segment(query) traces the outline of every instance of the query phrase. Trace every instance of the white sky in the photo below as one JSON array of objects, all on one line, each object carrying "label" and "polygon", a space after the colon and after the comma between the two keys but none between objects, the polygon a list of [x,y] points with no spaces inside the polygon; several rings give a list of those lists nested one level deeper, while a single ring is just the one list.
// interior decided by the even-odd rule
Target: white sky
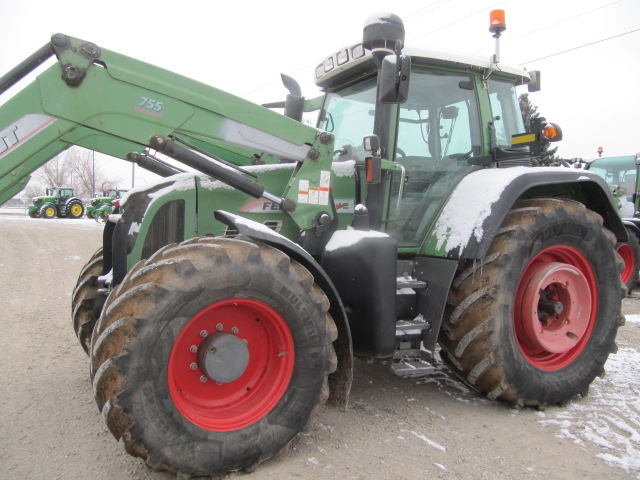
[{"label": "white sky", "polygon": [[286,91],[280,84],[279,73],[287,73],[298,80],[308,98],[316,95],[312,73],[317,64],[340,47],[360,40],[365,19],[374,12],[391,11],[404,19],[407,44],[487,55],[493,54],[494,42],[488,29],[490,9],[505,9],[507,28],[501,39],[501,61],[542,71],[542,91],[530,95],[531,101],[548,120],[558,123],[563,128],[564,140],[559,143],[559,154],[564,157],[594,158],[600,145],[606,156],[634,154],[640,150],[640,90],[640,31],[547,58],[541,58],[640,29],[640,0],[558,0],[550,3],[519,0],[437,0],[367,1],[327,0],[317,3],[279,0],[265,1],[240,0],[220,2],[213,0],[184,0],[180,2],[137,0],[111,0],[107,2],[23,0],[2,4],[0,38],[0,75],[5,73],[49,40],[51,34],[59,32],[93,42],[100,46],[162,67],[260,103],[285,99]]}]

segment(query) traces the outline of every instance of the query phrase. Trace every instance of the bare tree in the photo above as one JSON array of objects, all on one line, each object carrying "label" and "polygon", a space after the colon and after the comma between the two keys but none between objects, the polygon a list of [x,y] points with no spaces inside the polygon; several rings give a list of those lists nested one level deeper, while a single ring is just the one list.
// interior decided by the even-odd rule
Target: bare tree
[{"label": "bare tree", "polygon": [[120,178],[109,178],[94,161],[93,152],[79,147],[72,147],[58,155],[40,168],[34,176],[48,186],[69,186],[74,188],[75,195],[82,198],[90,198],[95,193],[101,193],[104,189],[116,188]]},{"label": "bare tree", "polygon": [[23,200],[27,205],[31,205],[33,197],[44,195],[45,191],[43,187],[40,182],[36,178],[32,178],[27,185],[20,195]]},{"label": "bare tree", "polygon": [[66,150],[46,163],[35,172],[35,177],[45,184],[47,187],[64,186],[70,185],[72,181],[70,172],[67,166],[68,160],[68,155]]}]

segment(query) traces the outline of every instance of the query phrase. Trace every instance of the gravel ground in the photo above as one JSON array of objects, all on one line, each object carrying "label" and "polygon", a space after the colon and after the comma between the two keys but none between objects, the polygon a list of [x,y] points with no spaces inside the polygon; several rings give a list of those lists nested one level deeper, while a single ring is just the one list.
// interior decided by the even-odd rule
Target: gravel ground
[{"label": "gravel ground", "polygon": [[[622,301],[628,324],[618,333],[619,352],[607,362],[607,377],[595,380],[588,397],[575,400],[565,407],[551,407],[542,412],[529,409],[517,410],[479,397],[459,383],[444,366],[438,365],[424,378],[408,380],[393,375],[385,365],[367,365],[356,361],[350,408],[344,413],[328,407],[318,408],[309,431],[299,436],[288,453],[264,463],[253,473],[236,472],[227,477],[254,480],[275,478],[366,479],[386,478],[405,479],[439,478],[448,479],[471,479],[640,478],[640,299],[635,296]],[[52,220],[32,219],[0,211],[0,243],[4,248],[0,263],[0,375],[3,387],[0,391],[0,479],[172,479],[174,475],[152,472],[138,459],[128,456],[108,432],[94,403],[88,372],[88,360],[73,333],[70,318],[71,292],[82,265],[101,244],[101,225],[93,220]]]}]

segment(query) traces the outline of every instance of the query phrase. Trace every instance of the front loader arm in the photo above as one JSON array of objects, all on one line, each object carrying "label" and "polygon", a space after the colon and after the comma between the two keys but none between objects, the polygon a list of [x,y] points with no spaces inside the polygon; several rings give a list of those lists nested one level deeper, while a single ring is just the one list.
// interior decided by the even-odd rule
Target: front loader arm
[{"label": "front loader arm", "polygon": [[333,152],[332,138],[327,134],[228,93],[157,67],[58,33],[52,37],[51,47],[59,61],[47,69],[33,82],[0,107],[0,204],[23,189],[34,170],[71,145],[76,145],[123,159],[130,154],[158,146],[158,138],[170,143],[172,137],[178,137],[207,152],[236,164],[248,164],[257,158],[268,162],[289,161],[298,162],[285,192],[271,192],[289,202],[286,209],[302,229],[310,228],[310,218],[320,211],[331,215],[331,209],[324,205],[298,204],[298,177],[312,184],[320,184],[324,173],[330,171]]}]

